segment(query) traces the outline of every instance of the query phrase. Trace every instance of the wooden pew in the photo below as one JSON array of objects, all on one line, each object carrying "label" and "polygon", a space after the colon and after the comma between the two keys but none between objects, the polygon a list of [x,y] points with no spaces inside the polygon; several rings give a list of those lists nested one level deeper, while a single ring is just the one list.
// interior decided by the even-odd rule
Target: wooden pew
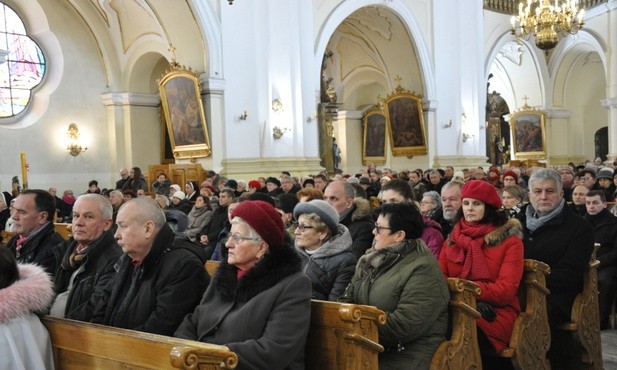
[{"label": "wooden pew", "polygon": [[603,369],[599,315],[598,288],[598,283],[597,270],[600,263],[596,258],[596,254],[601,244],[595,243],[587,271],[584,276],[584,280],[583,291],[577,295],[574,301],[571,314],[571,321],[560,325],[559,328],[573,333],[575,342],[579,348],[574,348],[571,350],[581,352],[580,360],[580,364],[576,364],[576,368],[581,369]]},{"label": "wooden pew", "polygon": [[54,223],[55,230],[62,236],[64,240],[69,240],[72,235],[70,228],[71,224],[69,223]]},{"label": "wooden pew", "polygon": [[108,370],[123,369],[232,369],[236,367],[238,360],[237,355],[226,347],[147,333],[46,316],[41,320],[50,333],[56,369],[63,370],[104,369]]},{"label": "wooden pew", "polygon": [[449,319],[452,325],[452,332],[450,338],[440,344],[433,357],[430,368],[432,370],[441,370],[482,369],[482,362],[478,343],[476,319],[480,317],[480,313],[476,309],[476,298],[480,293],[480,289],[478,285],[468,280],[457,278],[448,278],[447,281],[451,296],[450,301],[450,312]]},{"label": "wooden pew", "polygon": [[524,263],[524,272],[523,279],[519,287],[518,295],[522,310],[519,314],[514,324],[512,336],[508,347],[503,350],[500,355],[506,358],[511,358],[515,369],[520,370],[534,370],[538,369],[549,370],[551,367],[546,355],[550,345],[550,329],[548,321],[546,302],[546,295],[550,293],[546,286],[546,277],[550,272],[550,267],[544,263],[536,260],[526,259]]},{"label": "wooden pew", "polygon": [[379,344],[378,335],[378,326],[383,325],[387,319],[384,312],[372,306],[340,303],[316,300],[312,300],[311,322],[306,347],[306,370],[339,370],[378,369],[378,354],[384,351],[383,346]]},{"label": "wooden pew", "polygon": [[6,246],[10,240],[14,235],[14,233],[5,230],[1,230],[3,231],[0,231],[0,244]]},{"label": "wooden pew", "polygon": [[218,269],[220,263],[219,261],[207,260],[204,265],[205,268],[209,276],[214,276],[214,275]]}]

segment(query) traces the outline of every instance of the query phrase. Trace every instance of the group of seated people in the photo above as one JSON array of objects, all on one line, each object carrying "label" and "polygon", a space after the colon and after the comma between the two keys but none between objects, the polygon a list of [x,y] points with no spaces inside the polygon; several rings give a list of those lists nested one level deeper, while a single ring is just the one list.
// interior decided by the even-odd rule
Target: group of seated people
[{"label": "group of seated people", "polygon": [[[380,369],[428,369],[438,345],[447,338],[449,294],[446,277],[460,277],[479,284],[481,292],[477,299],[479,339],[484,369],[507,368],[513,365],[498,355],[508,345],[520,307],[517,292],[522,276],[525,257],[549,264],[547,309],[553,343],[548,354],[554,368],[568,368],[568,337],[560,332],[557,325],[569,321],[574,298],[581,290],[594,243],[600,238],[600,294],[601,319],[605,321],[602,300],[615,298],[614,271],[602,280],[602,269],[617,269],[616,219],[608,210],[604,191],[589,191],[586,202],[588,212],[584,218],[575,213],[564,197],[564,173],[575,170],[536,168],[528,174],[512,168],[495,178],[482,178],[477,171],[462,172],[430,170],[399,172],[370,168],[356,176],[330,178],[323,174],[295,181],[289,174],[249,181],[245,189],[237,189],[240,181],[214,176],[200,185],[189,183],[184,188],[198,194],[189,202],[193,220],[181,225],[168,197],[182,190],[164,186],[170,193],[133,198],[114,207],[113,190],[108,197],[95,192],[80,195],[73,204],[71,238],[64,242],[53,229],[54,199],[46,190],[26,190],[17,196],[11,210],[13,237],[3,249],[0,263],[17,267],[18,276],[0,281],[0,297],[28,275],[20,274],[24,267],[46,271],[50,275],[49,298],[27,310],[83,321],[229,346],[239,357],[238,368],[304,368],[304,349],[310,322],[311,298],[376,306],[386,313],[386,323],[379,328],[379,340],[386,350],[378,356]],[[206,260],[220,260],[220,267],[212,277],[203,269]],[[3,315],[2,305],[11,306],[10,300],[0,299],[0,326],[20,315]],[[441,204],[438,212],[427,212],[427,199]],[[200,216],[208,221],[196,225]]]}]

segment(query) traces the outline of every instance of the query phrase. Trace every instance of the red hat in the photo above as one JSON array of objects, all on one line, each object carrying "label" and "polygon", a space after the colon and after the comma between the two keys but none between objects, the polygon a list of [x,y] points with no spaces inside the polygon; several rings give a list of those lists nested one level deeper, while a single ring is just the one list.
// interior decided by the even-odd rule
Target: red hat
[{"label": "red hat", "polygon": [[257,189],[261,188],[261,185],[259,181],[257,180],[252,180],[248,182],[248,187],[252,188],[256,188]]},{"label": "red hat", "polygon": [[502,203],[500,198],[494,186],[489,183],[485,181],[479,180],[471,180],[464,184],[462,188],[461,195],[461,199],[467,198],[471,198],[479,200],[498,209],[502,207]]},{"label": "red hat", "polygon": [[285,231],[283,222],[281,216],[271,204],[263,201],[243,201],[232,211],[231,218],[239,217],[251,226],[268,245],[272,247],[277,246],[282,246],[284,241],[284,235]]},{"label": "red hat", "polygon": [[513,177],[516,183],[518,184],[518,176],[515,171],[509,170],[503,174],[503,178],[507,177],[508,176]]}]

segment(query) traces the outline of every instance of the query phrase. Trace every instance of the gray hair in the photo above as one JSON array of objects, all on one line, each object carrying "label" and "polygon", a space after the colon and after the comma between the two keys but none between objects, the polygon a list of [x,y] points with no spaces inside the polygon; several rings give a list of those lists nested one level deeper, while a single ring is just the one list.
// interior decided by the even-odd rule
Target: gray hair
[{"label": "gray hair", "polygon": [[138,197],[130,200],[121,206],[120,210],[126,207],[130,204],[134,204],[136,208],[136,212],[133,216],[137,219],[143,221],[152,221],[155,225],[156,229],[159,230],[166,224],[166,219],[165,214],[163,210],[158,204],[155,200],[149,197]]},{"label": "gray hair", "polygon": [[123,193],[119,190],[114,190],[109,193],[109,196],[113,195],[117,196],[121,198],[123,198]]},{"label": "gray hair", "polygon": [[422,197],[428,197],[432,198],[433,202],[435,203],[437,207],[442,207],[440,194],[435,191],[429,191],[424,193],[423,193]]},{"label": "gray hair", "polygon": [[88,194],[83,194],[77,197],[75,204],[82,200],[94,200],[98,202],[98,209],[102,215],[104,219],[112,219],[113,215],[113,207],[109,200],[104,196],[99,194],[91,193],[86,193]]},{"label": "gray hair", "polygon": [[252,239],[262,239],[261,237],[253,227],[247,222],[240,217],[238,216],[237,216],[232,219],[231,224],[234,225],[242,225],[246,227],[248,231],[248,233],[247,237],[251,238]]},{"label": "gray hair", "polygon": [[563,186],[560,174],[556,171],[552,169],[543,168],[539,168],[533,172],[529,179],[528,184],[528,188],[530,191],[532,187],[532,183],[537,181],[541,182],[548,181],[554,181],[557,187],[558,191],[561,191]]}]

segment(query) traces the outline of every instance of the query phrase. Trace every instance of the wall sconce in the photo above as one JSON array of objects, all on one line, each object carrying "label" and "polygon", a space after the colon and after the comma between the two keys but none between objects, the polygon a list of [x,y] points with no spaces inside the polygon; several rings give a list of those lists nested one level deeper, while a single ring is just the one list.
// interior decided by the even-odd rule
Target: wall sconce
[{"label": "wall sconce", "polygon": [[83,152],[87,151],[87,146],[82,147],[79,141],[80,136],[78,127],[75,123],[71,123],[68,130],[67,134],[68,138],[68,142],[67,149],[72,156],[76,156]]},{"label": "wall sconce", "polygon": [[272,101],[272,109],[274,112],[278,112],[282,110],[283,108],[283,104],[281,100],[277,98]]},{"label": "wall sconce", "polygon": [[243,121],[247,119],[248,115],[247,111],[245,109],[242,114],[239,116],[239,120]]},{"label": "wall sconce", "polygon": [[448,123],[446,123],[441,127],[445,128],[449,128],[452,127],[453,123],[452,119],[450,119]]},{"label": "wall sconce", "polygon": [[273,137],[275,140],[279,140],[283,135],[286,132],[291,130],[288,128],[281,128],[277,126],[275,126],[272,131],[273,131]]},{"label": "wall sconce", "polygon": [[464,143],[469,139],[475,136],[472,134],[464,133],[463,131],[462,136],[462,142]]}]

